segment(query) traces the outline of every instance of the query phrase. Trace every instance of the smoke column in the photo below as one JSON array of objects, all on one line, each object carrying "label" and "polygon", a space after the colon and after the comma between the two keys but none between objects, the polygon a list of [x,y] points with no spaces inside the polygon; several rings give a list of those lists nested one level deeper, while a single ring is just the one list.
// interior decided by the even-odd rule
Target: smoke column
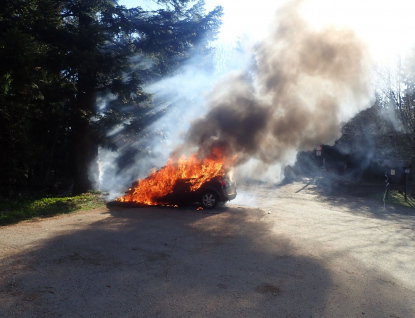
[{"label": "smoke column", "polygon": [[364,43],[350,30],[332,27],[314,29],[298,14],[301,1],[293,1],[279,10],[275,19],[277,23],[269,36],[255,47],[253,55],[254,64],[248,71],[231,73],[219,83],[209,97],[207,114],[193,122],[185,138],[185,149],[208,149],[216,143],[225,143],[229,152],[238,155],[238,165],[253,161],[264,170],[276,164],[292,164],[295,160],[295,154],[300,150],[311,150],[319,144],[330,144],[339,138],[342,124],[368,105],[371,97],[368,76],[369,61]]},{"label": "smoke column", "polygon": [[[341,136],[341,125],[368,106],[371,98],[371,89],[368,76],[371,62],[368,56],[368,49],[352,30],[333,26],[315,27],[301,16],[302,1],[291,1],[277,12],[272,30],[268,37],[261,36],[262,41],[254,46],[248,55],[250,41],[243,41],[237,52],[222,52],[226,58],[219,61],[221,74],[234,70],[217,83],[218,73],[212,74],[203,71],[192,62],[176,76],[166,79],[147,88],[151,93],[172,104],[166,115],[146,129],[146,137],[139,140],[134,144],[123,144],[117,153],[102,150],[101,190],[110,192],[110,198],[117,197],[138,178],[145,178],[152,167],[158,169],[166,163],[170,154],[209,153],[211,147],[218,144],[225,146],[231,156],[237,155],[235,172],[238,179],[248,177],[275,182],[281,180],[281,167],[295,163],[297,151],[311,150],[318,145],[332,143]],[[118,156],[132,148],[140,149],[139,155],[131,157],[130,164],[121,171],[117,164]]]}]

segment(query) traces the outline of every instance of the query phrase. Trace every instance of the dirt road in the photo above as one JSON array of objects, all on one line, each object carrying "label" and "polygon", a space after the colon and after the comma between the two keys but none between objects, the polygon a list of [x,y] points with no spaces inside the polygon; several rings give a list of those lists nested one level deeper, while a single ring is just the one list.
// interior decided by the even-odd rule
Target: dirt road
[{"label": "dirt road", "polygon": [[333,197],[319,194],[311,183],[297,182],[279,187],[262,185],[240,186],[237,199],[214,213],[196,210],[195,206],[180,208],[101,209],[67,215],[0,228],[0,317],[377,317],[415,317],[415,211],[410,209],[387,207],[385,211],[380,203],[349,196]]}]

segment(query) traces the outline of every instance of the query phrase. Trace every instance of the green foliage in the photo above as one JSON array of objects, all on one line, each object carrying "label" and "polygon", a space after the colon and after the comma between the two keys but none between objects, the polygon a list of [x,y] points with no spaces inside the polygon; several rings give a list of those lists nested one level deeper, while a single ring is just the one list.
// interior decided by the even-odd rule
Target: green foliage
[{"label": "green foliage", "polygon": [[[63,179],[75,178],[75,189],[82,190],[91,188],[86,175],[91,162],[95,160],[97,145],[104,145],[115,150],[114,136],[108,137],[108,130],[128,122],[140,125],[122,132],[136,134],[163,114],[152,112],[151,96],[143,91],[143,83],[156,80],[173,72],[194,52],[210,54],[209,41],[213,39],[219,27],[222,12],[219,7],[206,15],[203,10],[203,3],[184,0],[155,1],[163,6],[158,10],[148,12],[140,8],[127,9],[110,0],[15,0],[4,2],[0,8],[0,98],[0,150],[4,155],[0,156],[0,191],[13,186],[34,186],[46,188]],[[104,111],[98,111],[96,105],[97,97],[110,95],[115,97]]]},{"label": "green foliage", "polygon": [[10,200],[0,200],[0,225],[4,225],[18,222],[24,220],[35,218],[39,218],[50,217],[55,215],[64,214],[80,210],[88,210],[105,206],[99,192],[89,192],[81,195],[68,197],[47,197],[41,198]]}]

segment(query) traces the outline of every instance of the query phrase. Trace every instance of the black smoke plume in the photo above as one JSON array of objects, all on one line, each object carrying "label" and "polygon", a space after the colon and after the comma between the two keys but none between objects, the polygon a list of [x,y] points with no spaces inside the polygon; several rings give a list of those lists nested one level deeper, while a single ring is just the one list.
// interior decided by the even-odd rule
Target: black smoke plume
[{"label": "black smoke plume", "polygon": [[310,150],[320,144],[330,144],[340,137],[341,125],[358,112],[369,105],[370,93],[368,74],[369,61],[364,43],[351,30],[329,27],[322,29],[313,29],[299,14],[300,1],[293,1],[278,11],[276,18],[277,23],[269,37],[255,47],[253,55],[254,65],[249,71],[232,73],[222,80],[212,92],[209,98],[207,115],[193,122],[185,138],[186,148],[208,149],[219,142],[226,143],[228,153],[238,155],[238,165],[253,159],[262,166],[292,163],[298,150]]}]

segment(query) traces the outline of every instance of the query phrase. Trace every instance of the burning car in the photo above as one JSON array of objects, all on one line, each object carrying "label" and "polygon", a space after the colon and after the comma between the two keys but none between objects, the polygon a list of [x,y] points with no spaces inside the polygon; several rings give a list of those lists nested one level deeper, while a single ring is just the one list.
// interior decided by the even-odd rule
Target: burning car
[{"label": "burning car", "polygon": [[213,208],[220,202],[225,202],[236,198],[236,188],[235,183],[228,172],[235,158],[227,159],[219,149],[215,147],[209,156],[203,157],[193,155],[187,158],[183,155],[182,157],[175,159],[170,159],[165,166],[158,170],[153,170],[147,178],[134,182],[131,188],[127,191],[123,197],[116,200],[119,202],[135,203],[146,205],[163,205],[178,204],[192,202],[200,202],[204,208]]},{"label": "burning car", "polygon": [[[203,208],[210,209],[215,208],[220,203],[225,203],[235,198],[237,194],[235,181],[230,176],[222,176],[218,175],[205,182],[196,190],[192,190],[192,186],[197,182],[194,178],[180,179],[176,180],[171,192],[166,195],[154,199],[155,204],[160,205],[169,205],[186,204],[194,202],[200,203]],[[136,187],[140,182],[135,182],[130,190],[126,192],[126,197],[133,195]]]}]

